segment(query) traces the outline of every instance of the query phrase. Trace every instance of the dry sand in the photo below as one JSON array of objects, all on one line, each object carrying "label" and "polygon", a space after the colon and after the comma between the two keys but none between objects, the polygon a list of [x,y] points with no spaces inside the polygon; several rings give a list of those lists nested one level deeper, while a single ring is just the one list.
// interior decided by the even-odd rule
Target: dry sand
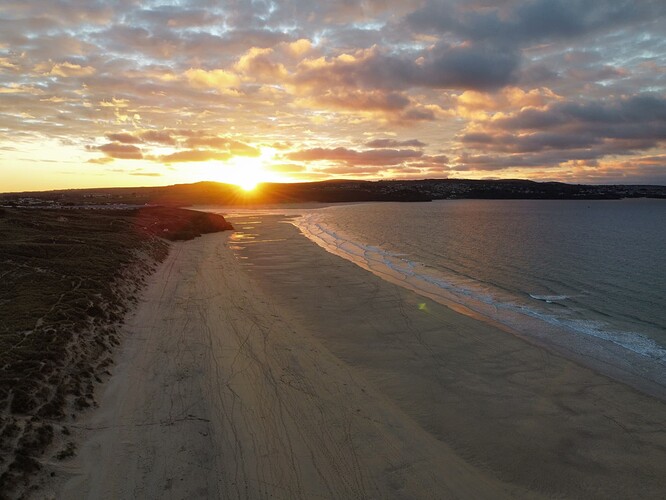
[{"label": "dry sand", "polygon": [[112,377],[102,393],[99,408],[79,421],[83,442],[75,459],[52,468],[61,482],[53,485],[59,498],[119,499],[124,498],[499,498],[503,497],[660,498],[666,490],[666,405],[497,329],[386,282],[340,258],[327,253],[275,217],[231,219],[240,231],[234,235],[214,234],[176,245],[153,279],[137,312],[127,323],[127,335]]}]

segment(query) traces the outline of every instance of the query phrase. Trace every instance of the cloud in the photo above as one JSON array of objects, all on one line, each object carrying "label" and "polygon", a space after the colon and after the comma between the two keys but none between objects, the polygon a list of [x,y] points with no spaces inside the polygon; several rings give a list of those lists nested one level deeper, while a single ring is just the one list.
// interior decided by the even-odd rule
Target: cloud
[{"label": "cloud", "polygon": [[348,109],[360,111],[373,111],[396,112],[402,111],[409,107],[411,103],[410,99],[401,93],[394,92],[372,91],[360,91],[356,90],[344,91],[337,91],[329,90],[314,98],[316,102],[329,107],[341,109]]},{"label": "cloud", "polygon": [[429,156],[423,156],[421,159],[422,164],[432,167],[432,165],[447,165],[450,161],[448,156],[444,155],[436,155],[432,156],[428,155]]},{"label": "cloud", "polygon": [[[637,141],[640,149],[653,146],[662,141],[666,141],[666,99],[652,95],[638,95],[629,98],[611,99],[603,101],[581,103],[568,101],[555,103],[543,109],[528,108],[507,117],[497,119],[492,124],[493,128],[515,132],[519,130],[542,131],[551,131],[551,136],[556,138],[564,134],[571,136],[571,140],[577,142],[580,135],[589,136],[597,140],[604,139]],[[647,140],[647,145],[642,143]]]},{"label": "cloud", "polygon": [[201,69],[195,69],[191,68],[185,72],[185,77],[193,86],[201,88],[213,88],[223,90],[239,85],[240,81],[239,77],[235,74],[229,71],[222,69],[216,69],[208,71]]},{"label": "cloud", "polygon": [[406,16],[406,21],[411,28],[420,32],[433,33],[450,32],[470,41],[489,41],[503,45],[539,42],[549,40],[569,39],[628,25],[645,22],[665,14],[666,8],[662,2],[650,0],[638,3],[629,1],[601,0],[592,3],[581,0],[536,0],[529,2],[489,2],[475,1],[462,3],[443,0],[428,0],[423,6]]},{"label": "cloud", "polygon": [[136,18],[156,27],[166,27],[172,29],[178,29],[204,27],[224,23],[224,16],[208,9],[192,8],[178,6],[162,5],[157,7],[147,8],[139,11],[135,14]]},{"label": "cloud", "polygon": [[310,40],[303,38],[287,44],[287,51],[294,57],[298,58],[303,56],[313,50],[313,46]]},{"label": "cloud", "polygon": [[140,136],[142,140],[149,143],[153,143],[167,145],[175,145],[176,141],[170,132],[158,130],[147,130],[142,132],[141,132]]},{"label": "cloud", "polygon": [[129,173],[129,175],[135,176],[154,177],[160,177],[164,175],[162,173],[154,172],[146,172],[137,171]]},{"label": "cloud", "polygon": [[114,142],[112,143],[108,143],[97,147],[94,149],[101,151],[109,157],[119,159],[142,159],[143,155],[141,149],[132,145]]},{"label": "cloud", "polygon": [[87,163],[97,164],[104,165],[110,163],[111,163],[115,160],[113,158],[105,156],[106,157],[94,158],[87,160]]},{"label": "cloud", "polygon": [[105,135],[108,139],[117,143],[130,144],[137,144],[143,141],[138,137],[136,137],[128,133],[111,133]]},{"label": "cloud", "polygon": [[[223,5],[207,1],[152,2],[63,0],[56,2],[5,2],[0,9],[0,93],[5,105],[0,116],[0,146],[48,142],[105,154],[94,161],[144,160],[177,162],[259,155],[259,145],[281,144],[278,162],[302,167],[301,161],[312,161],[314,166],[294,172],[302,178],[329,175],[414,176],[446,171],[448,164],[471,176],[496,169],[498,175],[565,176],[567,171],[593,179],[592,170],[609,173],[636,158],[661,157],[665,151],[663,109],[666,86],[666,39],[662,36],[666,7],[662,1],[584,0],[366,0],[362,2],[229,2]],[[637,162],[644,171],[653,180],[659,167]],[[297,160],[286,156],[291,153],[311,160]]]},{"label": "cloud", "polygon": [[273,57],[274,51],[272,48],[263,48],[253,47],[240,57],[234,67],[236,71],[248,77],[261,81],[281,81],[287,77],[288,72],[284,65],[275,61]]},{"label": "cloud", "polygon": [[0,57],[0,69],[4,70],[8,70],[17,71],[20,69],[19,65],[11,60],[10,58],[6,57]]},{"label": "cloud", "polygon": [[656,95],[645,94],[635,96],[584,102],[559,99],[539,108],[527,107],[512,113],[501,112],[490,118],[486,118],[469,125],[467,131],[458,137],[464,153],[457,158],[458,169],[475,170],[494,170],[515,167],[540,167],[549,168],[566,165],[575,161],[585,161],[594,166],[594,161],[617,156],[627,156],[657,148],[666,144],[666,100]]},{"label": "cloud", "polygon": [[289,159],[299,161],[330,161],[344,163],[350,165],[373,165],[377,166],[392,165],[396,165],[408,160],[421,157],[423,152],[408,149],[404,150],[384,149],[378,150],[358,151],[341,147],[331,149],[327,148],[315,148],[289,153],[285,156]]},{"label": "cloud", "polygon": [[134,144],[151,143],[167,145],[176,145],[176,140],[169,131],[145,130],[133,134],[125,132],[117,133],[107,133],[106,136],[109,140],[119,143],[128,144]]},{"label": "cloud", "polygon": [[162,155],[153,159],[167,164],[189,162],[204,162],[212,160],[218,160],[222,161],[230,159],[232,155],[228,153],[209,150],[186,150],[180,151],[166,155]]},{"label": "cloud", "polygon": [[218,136],[201,135],[203,136],[195,136],[187,138],[186,145],[191,148],[205,147],[225,151],[234,156],[248,156],[255,157],[260,155],[260,151],[258,149],[236,140]]},{"label": "cloud", "polygon": [[518,53],[500,47],[488,46],[450,46],[446,44],[438,44],[431,53],[427,54],[425,62],[420,65],[421,70],[417,77],[422,85],[437,88],[452,88],[482,90],[496,90],[517,81],[517,71],[520,60]]},{"label": "cloud", "polygon": [[295,173],[304,172],[306,169],[306,167],[302,165],[287,163],[283,163],[279,164],[270,164],[263,167],[267,170],[275,172],[286,173]]},{"label": "cloud", "polygon": [[416,139],[407,140],[385,139],[375,139],[364,144],[368,147],[373,148],[385,148],[408,147],[412,147],[421,148],[426,146],[426,144]]},{"label": "cloud", "polygon": [[371,179],[376,178],[387,169],[370,166],[361,166],[343,163],[343,164],[330,165],[319,167],[319,172],[325,174],[329,177],[350,176],[358,178],[367,178]]},{"label": "cloud", "polygon": [[[107,133],[104,137],[113,142],[100,146],[87,148],[90,150],[101,151],[110,157],[122,159],[144,159],[164,163],[205,162],[211,160],[217,160],[224,161],[236,156],[242,156],[257,157],[261,154],[260,150],[240,141],[220,136],[210,135],[201,131],[182,129],[166,129],[164,130],[138,130],[132,133],[127,132]],[[146,154],[135,145],[144,145],[144,149],[150,149],[151,145],[159,145],[187,147],[168,154]]]},{"label": "cloud", "polygon": [[0,87],[0,94],[29,94],[36,95],[43,94],[43,89],[38,88],[33,86],[27,86],[15,83],[11,83],[5,87]]},{"label": "cloud", "polygon": [[419,52],[395,55],[376,47],[358,51],[353,54],[343,54],[334,58],[307,60],[303,61],[294,77],[296,84],[322,87],[326,85],[346,88],[357,87],[372,89],[400,90],[415,87],[443,89],[464,89],[487,90],[499,89],[515,81],[519,64],[519,55],[515,52],[487,45],[471,46],[456,46],[445,43],[438,43],[434,47]]},{"label": "cloud", "polygon": [[129,99],[117,99],[114,97],[109,100],[104,100],[97,102],[101,107],[124,108],[129,106]]},{"label": "cloud", "polygon": [[49,72],[47,73],[48,75],[66,77],[75,77],[88,76],[94,74],[96,70],[90,66],[83,66],[73,63],[65,62],[63,63],[54,64]]},{"label": "cloud", "polygon": [[528,108],[541,108],[554,102],[562,100],[561,96],[558,95],[549,88],[545,87],[537,87],[526,91],[519,87],[510,86],[505,88],[500,92],[492,94],[467,91],[457,97],[456,102],[459,108],[458,111],[462,108],[471,109],[483,109],[490,112],[502,110],[512,110]]}]

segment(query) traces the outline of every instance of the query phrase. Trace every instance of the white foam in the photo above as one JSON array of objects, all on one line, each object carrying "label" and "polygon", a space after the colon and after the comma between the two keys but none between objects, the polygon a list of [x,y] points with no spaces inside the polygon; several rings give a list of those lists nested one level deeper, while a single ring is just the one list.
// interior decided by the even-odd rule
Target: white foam
[{"label": "white foam", "polygon": [[[324,221],[321,212],[311,212],[292,221],[304,235],[328,251],[349,260],[381,277],[446,305],[458,304],[469,310],[500,322],[527,336],[543,338],[538,332],[544,330],[536,321],[556,328],[547,329],[550,335],[564,328],[568,333],[608,342],[666,365],[666,350],[650,338],[635,332],[617,331],[602,322],[568,318],[545,306],[541,307],[495,289],[490,285],[481,283],[465,276],[456,275],[407,259],[405,255],[388,251],[380,247],[362,243],[338,229],[332,227]],[[528,294],[535,301],[550,304],[571,299],[569,295],[550,295]],[[549,337],[548,341],[567,343]]]},{"label": "white foam", "polygon": [[570,298],[570,296],[564,295],[545,295],[529,294],[529,296],[536,300],[543,301],[549,303],[559,302],[566,300]]}]

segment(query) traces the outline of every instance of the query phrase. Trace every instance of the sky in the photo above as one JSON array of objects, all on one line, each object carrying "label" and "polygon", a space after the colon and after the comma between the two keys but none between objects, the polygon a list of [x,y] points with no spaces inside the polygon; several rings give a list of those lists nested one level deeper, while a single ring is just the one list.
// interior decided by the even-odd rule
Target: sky
[{"label": "sky", "polygon": [[1,0],[0,5],[0,192],[86,187],[163,185],[209,180],[250,184],[260,181],[309,181],[335,178],[384,179],[460,178],[481,179],[513,178],[599,184],[666,184],[666,3],[662,0],[473,0],[257,1],[165,0]]}]

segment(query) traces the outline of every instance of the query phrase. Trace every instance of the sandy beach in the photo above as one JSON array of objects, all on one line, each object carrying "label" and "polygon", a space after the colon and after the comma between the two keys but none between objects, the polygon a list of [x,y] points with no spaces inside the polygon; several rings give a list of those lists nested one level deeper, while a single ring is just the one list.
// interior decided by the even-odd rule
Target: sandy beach
[{"label": "sandy beach", "polygon": [[175,244],[145,291],[137,311],[128,319],[112,376],[99,393],[99,407],[80,418],[74,427],[81,444],[74,459],[45,466],[56,478],[49,488],[55,498],[281,498],[661,498],[666,490],[666,404],[493,327],[385,281],[317,247],[279,216],[230,217],[238,232],[214,234]]}]

